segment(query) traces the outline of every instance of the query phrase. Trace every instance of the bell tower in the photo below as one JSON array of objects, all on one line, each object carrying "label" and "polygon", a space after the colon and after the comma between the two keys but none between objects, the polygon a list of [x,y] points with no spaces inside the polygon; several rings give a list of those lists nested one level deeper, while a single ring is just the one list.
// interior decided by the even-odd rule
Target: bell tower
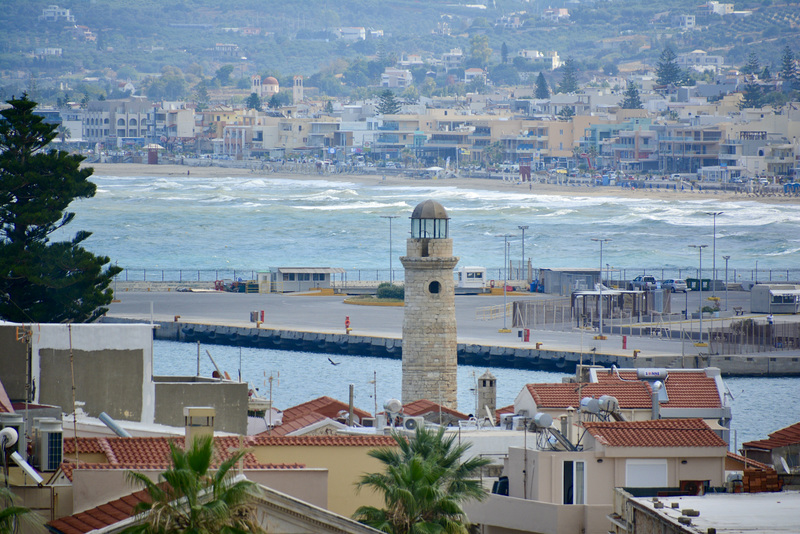
[{"label": "bell tower", "polygon": [[457,409],[457,334],[454,299],[454,282],[453,271],[460,258],[452,256],[452,240],[449,236],[449,218],[443,206],[432,200],[427,200],[416,206],[411,217],[411,236],[407,241],[407,252],[400,260],[404,267],[405,277],[405,302],[403,326],[402,361],[402,400],[404,404],[425,398],[453,409]]}]

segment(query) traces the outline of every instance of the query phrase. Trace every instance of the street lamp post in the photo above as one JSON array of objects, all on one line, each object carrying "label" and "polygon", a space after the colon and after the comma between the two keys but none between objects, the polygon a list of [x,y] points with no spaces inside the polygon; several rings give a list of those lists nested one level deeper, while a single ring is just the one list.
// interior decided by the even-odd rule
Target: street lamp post
[{"label": "street lamp post", "polygon": [[595,339],[603,340],[607,338],[603,334],[603,251],[603,243],[612,241],[607,238],[591,238],[592,241],[600,243],[600,273],[599,295],[598,299],[599,301],[599,334]]},{"label": "street lamp post", "polygon": [[398,216],[388,215],[384,215],[379,217],[389,219],[389,231],[390,235],[389,248],[389,262],[390,270],[389,268],[390,279],[390,283],[393,284],[393,265],[392,258],[393,254],[392,245],[392,219],[400,217]]},{"label": "street lamp post", "polygon": [[508,255],[509,247],[508,238],[515,236],[512,234],[504,234],[499,237],[504,237],[504,275],[503,294],[504,298],[503,315],[503,328],[499,331],[505,333],[511,332],[507,327],[507,291],[508,269]]},{"label": "street lamp post", "polygon": [[700,328],[699,342],[695,344],[695,346],[702,347],[707,345],[703,341],[703,313],[702,290],[702,249],[707,247],[709,245],[689,245],[689,247],[699,249],[699,302],[700,300],[699,309],[699,330]]},{"label": "street lamp post", "polygon": [[729,255],[724,255],[723,258],[725,261],[725,311],[729,310],[728,309],[728,261],[731,256]]},{"label": "street lamp post", "polygon": [[724,212],[706,212],[707,215],[713,216],[713,238],[712,261],[712,296],[716,296],[715,289],[716,291],[716,285],[715,281],[716,275],[716,268],[715,264],[716,256],[716,219],[717,215],[720,215]]},{"label": "street lamp post", "polygon": [[528,278],[527,277],[527,267],[525,261],[525,230],[530,227],[527,225],[519,225],[518,227],[522,232],[522,260],[521,267],[523,274],[523,279],[527,282]]}]

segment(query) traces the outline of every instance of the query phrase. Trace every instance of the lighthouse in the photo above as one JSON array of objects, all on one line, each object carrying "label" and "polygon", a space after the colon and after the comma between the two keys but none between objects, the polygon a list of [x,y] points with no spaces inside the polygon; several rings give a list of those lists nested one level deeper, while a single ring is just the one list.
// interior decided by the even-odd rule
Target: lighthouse
[{"label": "lighthouse", "polygon": [[452,241],[449,235],[449,217],[444,207],[436,201],[426,200],[415,207],[411,217],[411,236],[407,241],[406,255],[400,258],[405,274],[405,302],[403,326],[402,361],[402,400],[404,404],[425,398],[453,409],[457,409],[457,334],[454,298],[454,279],[453,272],[459,258],[453,256]]}]

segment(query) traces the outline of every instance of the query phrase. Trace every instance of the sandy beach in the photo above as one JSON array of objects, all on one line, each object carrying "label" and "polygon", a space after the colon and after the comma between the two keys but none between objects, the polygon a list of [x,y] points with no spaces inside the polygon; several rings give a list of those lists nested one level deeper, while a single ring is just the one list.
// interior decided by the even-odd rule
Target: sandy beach
[{"label": "sandy beach", "polygon": [[753,201],[770,204],[800,204],[800,197],[780,195],[759,195],[709,190],[632,189],[625,187],[599,187],[506,181],[497,179],[479,178],[451,178],[436,180],[426,180],[411,178],[403,174],[358,174],[274,172],[222,167],[192,167],[180,165],[165,165],[97,163],[85,166],[93,167],[95,176],[146,176],[161,177],[182,176],[211,177],[250,177],[281,178],[299,180],[315,180],[322,179],[340,182],[350,182],[374,186],[380,185],[397,186],[418,185],[428,187],[450,187],[494,191],[513,191],[546,195],[596,197],[641,198],[669,200],[711,200],[720,202],[743,201]]}]

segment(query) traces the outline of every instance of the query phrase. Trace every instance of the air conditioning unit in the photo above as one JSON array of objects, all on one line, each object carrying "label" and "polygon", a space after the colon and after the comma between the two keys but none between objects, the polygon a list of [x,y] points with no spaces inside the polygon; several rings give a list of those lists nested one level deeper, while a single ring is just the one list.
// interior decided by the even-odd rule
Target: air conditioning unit
[{"label": "air conditioning unit", "polygon": [[513,426],[513,422],[514,414],[502,414],[500,420],[500,424],[501,428],[508,430],[512,430]]},{"label": "air conditioning unit", "polygon": [[374,428],[376,425],[376,419],[374,418],[365,417],[361,422],[362,427]]},{"label": "air conditioning unit", "polygon": [[403,418],[403,428],[407,430],[414,431],[420,428],[425,426],[425,422],[424,418],[420,416],[416,416],[412,417],[408,416]]},{"label": "air conditioning unit", "polygon": [[35,420],[36,440],[36,467],[43,472],[57,470],[62,460],[63,454],[63,433],[62,422],[54,418],[40,418]]}]

